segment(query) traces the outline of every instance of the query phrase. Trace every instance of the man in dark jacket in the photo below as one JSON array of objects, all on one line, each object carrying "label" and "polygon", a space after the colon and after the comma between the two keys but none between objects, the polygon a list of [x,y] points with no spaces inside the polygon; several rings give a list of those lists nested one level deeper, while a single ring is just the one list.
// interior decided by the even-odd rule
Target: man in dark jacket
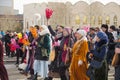
[{"label": "man in dark jacket", "polygon": [[7,31],[5,37],[4,36],[5,40],[5,44],[6,54],[8,56],[10,56],[10,49],[9,45],[11,41],[10,42],[11,39],[9,31]]},{"label": "man in dark jacket", "polygon": [[109,32],[108,31],[108,25],[104,24],[102,24],[101,28],[103,32],[105,32],[108,37],[109,42],[108,43],[108,48],[107,59],[107,63],[110,64],[111,64],[112,59],[114,54],[114,50],[115,46],[113,34]]}]

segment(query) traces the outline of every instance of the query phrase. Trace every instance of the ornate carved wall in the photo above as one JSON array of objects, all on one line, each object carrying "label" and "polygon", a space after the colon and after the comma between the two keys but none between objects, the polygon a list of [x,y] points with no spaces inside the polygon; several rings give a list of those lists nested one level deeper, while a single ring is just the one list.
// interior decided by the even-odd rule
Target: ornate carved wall
[{"label": "ornate carved wall", "polygon": [[[73,5],[69,2],[64,3],[50,2],[48,4],[46,3],[41,3],[43,4],[38,3],[30,4],[24,6],[24,29],[26,30],[30,25],[34,25],[35,20],[34,18],[34,14],[39,13],[41,15],[41,19],[39,23],[39,25],[44,24],[46,24],[45,11],[46,8],[49,7],[47,8],[52,8],[54,12],[53,11],[53,15],[50,20],[49,23],[50,24],[53,26],[57,26],[55,25],[60,24],[66,26],[74,26],[74,27],[79,25],[80,26],[87,25],[91,25],[93,27],[99,26],[103,23],[106,23],[110,25],[116,24],[114,25],[118,26],[120,25],[119,21],[120,23],[120,14],[119,16],[120,10],[120,5],[116,4],[118,3],[111,2],[105,5],[99,2],[95,2],[91,4],[90,5],[83,1],[80,1],[78,2]],[[76,17],[77,15],[77,19]]]}]

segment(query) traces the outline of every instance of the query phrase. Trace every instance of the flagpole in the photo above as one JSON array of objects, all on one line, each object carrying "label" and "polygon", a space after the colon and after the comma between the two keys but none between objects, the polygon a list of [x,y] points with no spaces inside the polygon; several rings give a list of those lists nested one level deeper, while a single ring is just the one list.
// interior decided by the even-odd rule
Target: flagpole
[{"label": "flagpole", "polygon": [[47,20],[47,27],[48,25],[48,18]]}]

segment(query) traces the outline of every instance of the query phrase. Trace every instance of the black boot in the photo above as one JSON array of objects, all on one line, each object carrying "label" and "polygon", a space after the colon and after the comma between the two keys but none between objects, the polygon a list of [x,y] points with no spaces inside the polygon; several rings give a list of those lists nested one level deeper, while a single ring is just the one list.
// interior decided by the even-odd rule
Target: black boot
[{"label": "black boot", "polygon": [[37,80],[37,73],[36,73],[33,78],[32,80]]},{"label": "black boot", "polygon": [[47,77],[43,80],[52,80],[54,78],[50,77]]}]

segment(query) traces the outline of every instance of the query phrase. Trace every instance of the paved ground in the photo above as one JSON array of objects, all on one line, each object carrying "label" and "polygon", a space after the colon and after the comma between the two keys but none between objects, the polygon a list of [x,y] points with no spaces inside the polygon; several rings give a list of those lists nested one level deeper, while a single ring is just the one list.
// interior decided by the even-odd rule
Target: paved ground
[{"label": "paved ground", "polygon": [[8,64],[4,65],[6,66],[8,72],[9,78],[9,80],[18,80],[25,79],[27,77],[25,76],[20,74],[15,65],[13,64]]},{"label": "paved ground", "polygon": [[[7,70],[9,78],[9,80],[27,80],[27,77],[29,77],[29,75],[27,76],[20,74],[19,70],[18,69],[15,64],[15,62],[16,58],[14,56],[13,58],[9,58],[5,56],[4,55],[4,60],[5,66]],[[54,80],[61,80],[59,79],[55,79],[57,78],[53,79]],[[41,80],[41,79],[40,78],[40,80]]]},{"label": "paved ground", "polygon": [[114,73],[114,68],[112,66],[111,68],[108,75],[109,75],[108,78],[108,80],[114,80],[114,75],[113,77]]},{"label": "paved ground", "polygon": [[[8,62],[5,62],[5,65],[7,69],[9,77],[9,80],[26,80],[27,76],[21,75],[17,69],[17,68],[14,64],[16,63],[14,61],[15,59],[16,58],[10,59],[5,58],[8,60],[4,60]],[[114,68],[112,66],[111,69],[109,72],[109,79],[107,80],[114,80],[114,75],[113,77],[114,72]],[[56,80],[61,80],[59,79],[53,79]],[[10,61],[11,60],[11,63]]]}]

